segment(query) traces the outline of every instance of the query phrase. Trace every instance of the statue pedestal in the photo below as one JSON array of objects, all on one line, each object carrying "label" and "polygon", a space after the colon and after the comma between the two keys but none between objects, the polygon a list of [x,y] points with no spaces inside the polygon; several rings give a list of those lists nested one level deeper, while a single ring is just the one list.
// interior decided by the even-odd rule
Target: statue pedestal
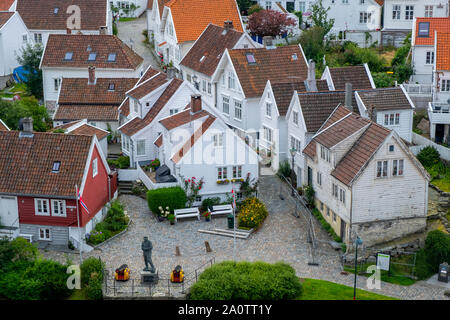
[{"label": "statue pedestal", "polygon": [[153,284],[157,283],[159,278],[158,274],[158,270],[155,270],[155,272],[145,271],[141,271],[141,283],[146,284]]}]

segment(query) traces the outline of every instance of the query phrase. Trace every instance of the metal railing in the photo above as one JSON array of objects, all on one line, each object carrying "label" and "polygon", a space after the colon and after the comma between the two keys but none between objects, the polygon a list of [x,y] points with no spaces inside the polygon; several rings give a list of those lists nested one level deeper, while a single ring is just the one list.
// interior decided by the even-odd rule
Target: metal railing
[{"label": "metal railing", "polygon": [[160,277],[156,283],[148,284],[142,284],[141,279],[137,277],[138,273],[132,273],[128,281],[116,281],[114,275],[114,270],[104,270],[104,288],[103,293],[104,297],[128,298],[139,297],[174,297],[186,294],[189,288],[196,282],[197,282],[200,275],[206,268],[212,266],[215,262],[215,258],[212,258],[192,271],[184,276],[184,281],[180,283],[175,283],[171,282],[170,277]]},{"label": "metal railing", "polygon": [[410,84],[404,83],[403,86],[404,87],[406,92],[411,95],[432,95],[433,84]]},{"label": "metal railing", "polygon": [[446,103],[430,102],[429,105],[429,111],[435,113],[449,113],[450,105],[450,104]]}]

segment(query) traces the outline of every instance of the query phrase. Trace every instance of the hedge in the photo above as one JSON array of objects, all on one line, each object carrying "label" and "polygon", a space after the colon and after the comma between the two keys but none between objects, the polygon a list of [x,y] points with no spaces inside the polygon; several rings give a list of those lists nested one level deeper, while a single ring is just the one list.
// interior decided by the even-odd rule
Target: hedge
[{"label": "hedge", "polygon": [[429,232],[425,241],[425,247],[418,252],[416,258],[416,276],[421,280],[426,279],[438,272],[439,265],[445,262],[450,263],[450,236],[438,230],[433,231]]},{"label": "hedge", "polygon": [[147,200],[149,208],[153,213],[159,215],[161,214],[159,208],[160,206],[164,208],[169,207],[171,212],[175,209],[180,209],[185,208],[187,200],[186,194],[184,190],[179,186],[175,186],[177,187],[172,187],[156,189],[149,190],[147,193]]},{"label": "hedge", "polygon": [[281,300],[294,299],[300,296],[302,292],[302,288],[299,280],[295,273],[295,271],[290,265],[280,262],[273,264],[262,262],[239,262],[225,261],[214,265],[205,270],[200,276],[198,281],[191,288],[189,298],[192,300]]}]

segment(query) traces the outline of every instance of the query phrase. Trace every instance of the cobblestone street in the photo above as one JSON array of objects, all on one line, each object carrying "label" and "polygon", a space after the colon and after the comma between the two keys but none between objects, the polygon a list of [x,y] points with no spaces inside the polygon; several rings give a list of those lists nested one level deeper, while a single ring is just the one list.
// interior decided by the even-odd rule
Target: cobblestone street
[{"label": "cobblestone street", "polygon": [[[146,200],[133,196],[124,195],[120,198],[133,222],[126,233],[85,255],[99,257],[106,263],[106,268],[112,271],[125,262],[134,273],[134,278],[139,278],[139,271],[145,267],[140,246],[144,236],[148,236],[153,244],[153,260],[161,278],[167,279],[171,271],[179,263],[187,274],[214,257],[216,262],[233,259],[233,238],[200,233],[197,229],[227,228],[226,217],[214,217],[211,222],[199,221],[192,219],[184,219],[172,226],[166,221],[160,222],[150,213]],[[307,265],[311,261],[310,246],[307,241],[306,220],[301,214],[299,218],[293,217],[294,201],[290,197],[286,186],[282,185],[285,200],[279,198],[281,181],[275,176],[262,176],[260,180],[260,197],[268,207],[269,215],[260,229],[245,240],[236,239],[236,260],[276,262],[285,261],[294,267],[298,276],[326,280],[353,286],[353,275],[341,275],[340,252],[335,251],[328,243],[329,237],[315,220],[316,237],[318,241],[317,260],[319,266]],[[443,295],[445,288],[435,287],[421,281],[411,286],[400,286],[383,282],[380,290],[368,290],[381,294],[404,299],[448,299]],[[66,258],[65,254],[49,251],[43,255],[64,262]],[[358,281],[358,288],[366,290],[366,278],[359,276]],[[206,253],[204,241],[208,241],[214,252]],[[181,256],[175,256],[176,245],[180,248]],[[78,261],[78,256],[70,254],[72,261]]]}]

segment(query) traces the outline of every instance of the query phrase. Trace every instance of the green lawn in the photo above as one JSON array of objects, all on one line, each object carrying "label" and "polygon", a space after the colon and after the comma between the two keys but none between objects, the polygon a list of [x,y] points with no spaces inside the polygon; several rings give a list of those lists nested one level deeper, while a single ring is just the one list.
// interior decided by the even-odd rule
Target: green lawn
[{"label": "green lawn", "polygon": [[123,22],[132,21],[136,20],[138,18],[130,17],[122,17],[124,18],[119,18],[119,22]]},{"label": "green lawn", "polygon": [[443,179],[435,179],[430,182],[441,190],[445,192],[450,192],[450,179],[446,178],[441,178]]},{"label": "green lawn", "polygon": [[81,289],[77,290],[73,290],[73,291],[72,295],[67,298],[67,300],[90,300],[87,297],[85,292],[84,289]]},{"label": "green lawn", "polygon": [[[353,300],[353,288],[343,285],[327,281],[311,279],[306,278],[301,280],[303,288],[302,296],[297,299],[299,300]],[[399,300],[392,297],[385,296],[362,290],[357,288],[356,295],[356,300]]]}]

